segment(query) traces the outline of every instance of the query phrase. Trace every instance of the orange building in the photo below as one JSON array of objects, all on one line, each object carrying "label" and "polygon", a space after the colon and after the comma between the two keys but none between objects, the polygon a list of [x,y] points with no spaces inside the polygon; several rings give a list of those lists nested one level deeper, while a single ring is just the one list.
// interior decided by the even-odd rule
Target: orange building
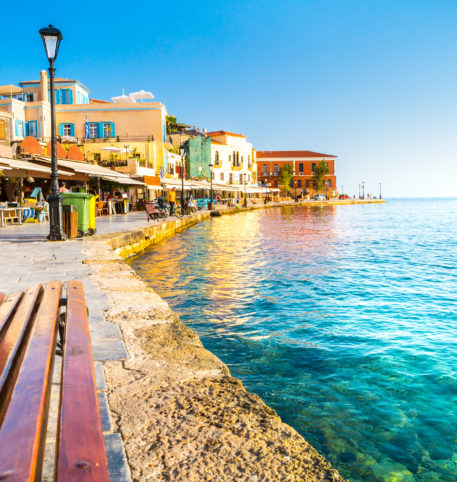
[{"label": "orange building", "polygon": [[336,156],[310,151],[256,151],[258,181],[263,185],[274,188],[280,187],[278,177],[279,171],[285,164],[292,164],[294,174],[291,187],[293,194],[314,194],[313,184],[312,180],[314,171],[317,164],[322,161],[326,162],[329,168],[329,173],[325,178],[325,184],[326,192],[329,197],[336,197],[338,193],[337,188],[337,182],[335,170],[335,164]]}]

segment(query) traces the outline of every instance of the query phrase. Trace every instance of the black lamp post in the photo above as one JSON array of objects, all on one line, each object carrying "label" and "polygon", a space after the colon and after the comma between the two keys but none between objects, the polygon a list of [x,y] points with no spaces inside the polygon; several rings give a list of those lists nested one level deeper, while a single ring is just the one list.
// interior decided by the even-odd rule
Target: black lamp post
[{"label": "black lamp post", "polygon": [[38,31],[43,41],[47,57],[49,61],[50,93],[51,115],[51,189],[48,198],[50,214],[50,233],[48,237],[49,241],[62,241],[66,240],[66,236],[62,228],[63,224],[62,219],[62,197],[59,192],[58,177],[58,171],[56,147],[55,108],[54,78],[55,72],[54,63],[56,59],[61,41],[63,37],[60,31],[51,25]]},{"label": "black lamp post", "polygon": [[381,181],[379,184],[379,199],[382,199],[381,186]]},{"label": "black lamp post", "polygon": [[211,198],[210,205],[210,210],[214,209],[213,208],[213,170],[212,172],[213,164],[211,163],[208,165],[210,169],[210,200]]},{"label": "black lamp post", "polygon": [[244,207],[247,207],[248,203],[247,202],[247,181],[245,178],[244,182],[245,192],[244,203]]},{"label": "black lamp post", "polygon": [[181,162],[181,173],[182,183],[181,202],[181,211],[184,212],[184,166],[184,162],[185,150],[184,148],[180,148]]},{"label": "black lamp post", "polygon": [[365,199],[365,182],[362,182],[362,199]]},{"label": "black lamp post", "polygon": [[358,187],[359,191],[359,196],[358,196],[360,200],[361,196],[361,192],[360,188],[361,190],[361,186],[359,183]]}]

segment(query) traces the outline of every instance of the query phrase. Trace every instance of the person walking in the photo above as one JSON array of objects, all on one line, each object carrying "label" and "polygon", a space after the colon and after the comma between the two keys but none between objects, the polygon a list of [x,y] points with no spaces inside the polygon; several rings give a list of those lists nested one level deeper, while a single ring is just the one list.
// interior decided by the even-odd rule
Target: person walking
[{"label": "person walking", "polygon": [[176,199],[176,190],[174,186],[171,191],[168,192],[168,201],[170,208],[170,216],[174,214],[174,210]]},{"label": "person walking", "polygon": [[62,193],[68,193],[69,191],[66,186],[66,184],[64,181],[59,189],[59,192]]}]

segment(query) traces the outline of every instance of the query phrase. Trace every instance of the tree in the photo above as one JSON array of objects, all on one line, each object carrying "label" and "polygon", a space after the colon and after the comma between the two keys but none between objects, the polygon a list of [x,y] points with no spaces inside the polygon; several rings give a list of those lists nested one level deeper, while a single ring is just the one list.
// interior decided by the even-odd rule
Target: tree
[{"label": "tree", "polygon": [[288,192],[290,189],[291,182],[293,178],[294,173],[293,170],[293,165],[291,164],[285,164],[279,171],[278,177],[279,181],[279,184],[283,186],[284,190]]},{"label": "tree", "polygon": [[183,123],[179,123],[177,122],[177,118],[175,116],[167,115],[166,120],[167,134],[179,133],[180,132],[187,129],[189,127],[187,124]]},{"label": "tree", "polygon": [[315,167],[315,168],[312,181],[313,181],[313,186],[316,191],[324,190],[323,189],[325,176],[330,172],[329,169],[328,164],[323,160],[322,159]]}]

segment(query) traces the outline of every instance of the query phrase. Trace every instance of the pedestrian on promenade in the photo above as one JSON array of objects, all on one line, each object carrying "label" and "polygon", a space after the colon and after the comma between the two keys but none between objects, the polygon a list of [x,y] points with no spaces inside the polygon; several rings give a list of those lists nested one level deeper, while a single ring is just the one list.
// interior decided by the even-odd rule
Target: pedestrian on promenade
[{"label": "pedestrian on promenade", "polygon": [[70,191],[66,188],[66,184],[64,181],[59,189],[59,192],[62,193],[67,193]]},{"label": "pedestrian on promenade", "polygon": [[170,192],[169,190],[168,197],[168,202],[170,206],[170,215],[172,215],[174,214],[174,210],[176,199],[176,190],[174,186]]}]

